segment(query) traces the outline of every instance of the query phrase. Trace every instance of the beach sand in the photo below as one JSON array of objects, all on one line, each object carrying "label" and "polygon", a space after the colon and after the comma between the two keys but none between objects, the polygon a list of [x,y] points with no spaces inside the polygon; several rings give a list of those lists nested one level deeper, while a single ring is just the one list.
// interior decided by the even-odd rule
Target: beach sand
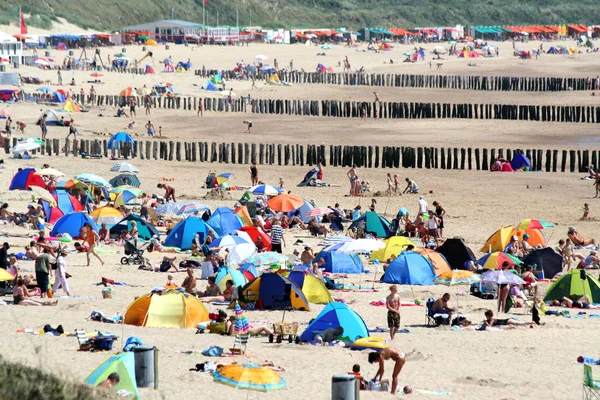
[{"label": "beach sand", "polygon": [[[68,255],[67,260],[72,294],[86,298],[60,299],[57,307],[0,307],[2,318],[0,353],[7,358],[42,367],[69,379],[81,381],[132,335],[159,349],[159,390],[141,389],[144,399],[174,399],[227,397],[233,399],[331,399],[331,375],[348,372],[358,362],[365,377],[373,377],[378,368],[367,363],[367,353],[336,347],[268,343],[267,338],[251,338],[246,358],[223,358],[227,361],[271,362],[285,369],[286,391],[263,394],[233,389],[214,382],[210,375],[187,370],[209,358],[181,353],[217,345],[227,349],[234,343],[231,337],[195,333],[195,329],[164,329],[102,324],[85,320],[93,310],[122,313],[134,298],[166,283],[166,274],[138,271],[136,266],[121,266],[122,246],[107,247],[116,254],[100,254],[106,262],[103,268],[95,259],[88,268],[83,254]],[[578,397],[584,374],[575,361],[579,355],[595,356],[599,319],[542,317],[545,326],[494,332],[458,332],[445,328],[426,328],[425,306],[402,308],[402,326],[411,332],[399,335],[390,344],[407,354],[407,362],[400,376],[400,386],[411,385],[415,390],[412,398],[505,399],[565,399]],[[156,127],[162,126],[165,138],[178,140],[363,145],[407,145],[459,147],[480,146],[503,148],[588,148],[598,135],[594,125],[501,121],[463,121],[453,120],[383,121],[209,113],[198,119],[193,111],[153,110],[149,118],[139,109],[134,133],[145,139],[142,127],[150,117]],[[492,174],[486,171],[359,169],[360,178],[369,181],[374,191],[386,191],[386,172],[415,179],[430,205],[436,199],[447,209],[446,237],[462,237],[477,255],[486,239],[501,226],[517,223],[526,218],[536,218],[556,224],[545,232],[551,247],[566,236],[567,225],[575,225],[585,238],[599,233],[596,221],[579,221],[585,201],[591,204],[591,216],[597,216],[598,208],[591,181],[580,180],[581,174],[541,173]],[[401,61],[409,46],[397,46],[389,53],[370,54],[336,46],[324,57],[317,57],[320,47],[252,45],[243,48],[170,46],[153,48],[156,62],[171,55],[175,62],[190,59],[195,67],[231,69],[237,60],[251,61],[256,54],[264,54],[285,66],[293,57],[295,67],[313,71],[317,63],[334,65],[348,55],[353,67],[364,66],[368,72],[397,73],[429,73],[428,63],[406,64]],[[448,101],[509,102],[526,104],[597,104],[588,92],[543,93],[487,92],[303,85],[275,88],[261,84],[251,92],[249,83],[229,82],[238,96],[251,93],[253,97],[372,100],[375,89],[384,101]],[[511,55],[511,43],[501,43],[499,59],[474,59],[484,67],[466,67],[467,60],[445,59],[443,70],[430,73],[517,76],[594,76],[599,55],[545,55],[539,60],[522,61]],[[250,185],[248,166],[136,160],[143,191],[163,194],[155,185],[170,177],[181,202],[200,200],[207,193],[201,186],[209,170],[233,173],[232,184]],[[343,208],[368,207],[372,197],[349,197],[345,168],[326,167],[324,180],[340,187],[320,188],[296,188],[309,167],[259,166],[259,179],[275,185],[282,176],[288,189],[324,207],[339,202]],[[41,167],[45,162],[69,176],[88,171],[110,178],[113,161],[41,156],[29,161],[5,159],[6,169],[0,170],[0,199],[19,212],[31,201],[29,192],[7,191],[12,175],[21,167]],[[205,96],[198,86],[207,82],[188,73],[136,76],[106,72],[96,92],[115,95],[127,86],[140,87],[168,80],[180,94]],[[368,304],[388,295],[387,285],[374,282],[374,266],[368,265],[371,274],[346,278],[345,284],[364,285],[376,291],[333,293],[349,302],[371,328],[386,326],[386,309]],[[63,325],[68,332],[78,329],[111,331],[120,337],[111,353],[78,353],[76,337],[52,337],[16,333],[21,328],[41,329],[46,324]],[[469,296],[468,287],[404,286],[399,289],[402,300],[436,298],[448,291],[459,305],[474,323],[481,322],[486,309],[496,309],[496,302]],[[96,138],[91,132],[114,133],[124,129],[130,119],[113,117],[113,107],[92,107],[89,113],[72,115],[85,139]],[[403,206],[416,213],[418,196],[378,197],[377,211],[390,218]],[[22,104],[5,106],[14,113],[13,119],[28,121],[26,138],[40,134],[34,123],[44,106]],[[312,304],[310,312],[285,312],[285,321],[305,324],[324,307]],[[101,276],[137,286],[115,286],[113,299],[101,299]],[[303,232],[287,232],[285,253],[290,255],[298,238],[316,246],[318,241]],[[246,313],[250,321],[281,322],[283,311]],[[56,72],[23,67],[21,74],[56,81]],[[64,80],[88,81],[90,71],[65,72]],[[232,201],[205,201],[208,206],[231,206],[244,192],[232,192]],[[49,127],[49,138],[65,138],[68,128]],[[8,238],[15,251],[22,251],[29,238]],[[8,225],[0,228],[12,234],[28,234],[32,231]],[[245,134],[242,120],[252,118],[254,125],[253,134]],[[508,314],[525,322],[532,318],[520,309]],[[361,392],[363,399],[387,398],[390,394]],[[129,47],[126,54],[136,57],[143,55],[140,47]],[[53,50],[52,55],[61,63],[66,53]],[[156,265],[163,256],[153,252],[148,257]],[[33,262],[21,262],[21,268],[33,271]],[[101,50],[112,55],[121,51],[121,47]],[[522,45],[526,49],[539,47],[539,41]],[[387,363],[385,377],[389,378],[394,365]],[[434,395],[429,391],[449,391],[452,395]],[[179,284],[185,276],[179,272],[174,278]],[[393,57],[395,65],[382,64]],[[389,339],[386,332],[373,334]],[[220,307],[207,305],[212,313]],[[72,88],[77,94],[82,86]],[[90,85],[82,84],[87,93]]]}]

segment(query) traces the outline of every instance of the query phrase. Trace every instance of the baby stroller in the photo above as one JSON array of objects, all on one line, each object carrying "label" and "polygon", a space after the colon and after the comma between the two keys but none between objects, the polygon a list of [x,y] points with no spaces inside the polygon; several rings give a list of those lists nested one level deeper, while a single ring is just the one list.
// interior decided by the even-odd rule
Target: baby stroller
[{"label": "baby stroller", "polygon": [[137,244],[137,240],[133,239],[128,239],[124,241],[124,250],[126,257],[122,257],[120,261],[122,265],[135,264],[144,264],[144,256],[143,258],[144,250],[145,245],[139,248],[138,248]]}]

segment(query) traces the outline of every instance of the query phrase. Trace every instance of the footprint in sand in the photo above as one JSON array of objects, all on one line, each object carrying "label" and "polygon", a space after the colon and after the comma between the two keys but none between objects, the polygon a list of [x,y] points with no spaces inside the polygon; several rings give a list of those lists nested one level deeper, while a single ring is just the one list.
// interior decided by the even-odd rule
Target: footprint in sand
[{"label": "footprint in sand", "polygon": [[466,376],[468,377],[460,378],[456,379],[455,382],[461,384],[473,385],[485,387],[494,387],[498,388],[507,387],[508,385],[500,381],[494,379],[488,378],[478,378],[470,376]]}]

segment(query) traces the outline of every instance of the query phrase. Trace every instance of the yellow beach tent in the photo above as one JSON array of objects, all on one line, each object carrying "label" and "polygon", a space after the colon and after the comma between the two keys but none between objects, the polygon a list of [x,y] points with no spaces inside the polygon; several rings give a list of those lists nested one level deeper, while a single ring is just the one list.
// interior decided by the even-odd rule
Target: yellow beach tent
[{"label": "yellow beach tent", "polygon": [[480,251],[485,253],[498,252],[503,252],[508,244],[512,236],[517,236],[521,242],[524,234],[529,234],[530,237],[528,243],[533,246],[541,245],[542,247],[546,247],[546,240],[540,229],[517,230],[514,226],[504,226],[490,236]]},{"label": "yellow beach tent", "polygon": [[305,296],[309,303],[318,304],[327,304],[334,301],[333,300],[329,291],[321,281],[321,280],[312,274],[308,274],[303,271],[287,271],[280,273],[301,288],[302,292]]},{"label": "yellow beach tent", "polygon": [[378,260],[382,262],[387,260],[392,256],[396,257],[410,245],[414,246],[415,251],[418,247],[416,244],[406,237],[402,236],[393,236],[388,239],[384,240],[387,246],[379,250],[373,252],[371,256],[370,261]]},{"label": "yellow beach tent", "polygon": [[164,291],[151,292],[140,297],[130,304],[124,315],[124,324],[149,327],[190,328],[195,328],[199,322],[204,322],[209,320],[208,311],[202,302],[197,298],[186,293],[179,289],[169,289]]}]

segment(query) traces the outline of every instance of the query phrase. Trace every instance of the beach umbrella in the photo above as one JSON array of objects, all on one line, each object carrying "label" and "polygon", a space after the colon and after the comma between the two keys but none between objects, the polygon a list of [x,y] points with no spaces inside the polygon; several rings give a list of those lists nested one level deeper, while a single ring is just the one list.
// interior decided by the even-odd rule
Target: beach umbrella
[{"label": "beach umbrella", "polygon": [[516,225],[516,230],[518,231],[522,230],[535,229],[542,229],[554,227],[555,226],[551,223],[534,219],[526,219]]},{"label": "beach umbrella", "polygon": [[20,142],[15,146],[12,149],[13,153],[21,153],[25,151],[30,151],[38,149],[42,146],[38,143],[25,141],[26,142]]},{"label": "beach umbrella", "polygon": [[246,243],[241,243],[234,246],[229,249],[229,254],[226,262],[230,265],[239,265],[254,254],[256,253],[256,246],[252,243],[244,242]]},{"label": "beach umbrella", "polygon": [[227,248],[234,247],[240,244],[245,244],[252,243],[241,237],[234,235],[226,235],[221,237],[214,240],[210,245],[211,248]]},{"label": "beach umbrella", "polygon": [[137,198],[143,194],[142,190],[138,188],[130,188],[120,192],[117,196],[115,200],[115,206],[118,207],[124,205],[128,203],[132,200],[136,198]]},{"label": "beach umbrella", "polygon": [[50,176],[61,177],[66,175],[60,171],[53,168],[44,168],[35,172],[36,175],[45,176]]},{"label": "beach umbrella", "polygon": [[235,307],[235,318],[234,329],[237,334],[244,334],[248,332],[251,327],[246,317],[245,316],[243,311],[238,302],[236,300]]},{"label": "beach umbrella", "polygon": [[480,281],[480,279],[477,275],[470,271],[462,270],[454,270],[441,274],[433,281],[437,284],[449,286],[465,285],[469,285]]},{"label": "beach umbrella", "polygon": [[106,223],[107,227],[110,228],[118,223],[122,220],[124,216],[122,212],[115,208],[107,206],[97,208],[89,214],[89,215],[99,227],[102,223]]},{"label": "beach umbrella", "polygon": [[365,253],[375,251],[383,248],[387,245],[382,241],[374,239],[357,239],[349,242],[345,242],[339,249],[335,250],[338,253],[350,254],[355,253]]},{"label": "beach umbrella", "polygon": [[[122,186],[113,187],[110,191],[110,193],[113,193],[118,194],[126,190],[133,189],[137,189],[137,187],[129,185],[120,185]],[[115,196],[114,196],[115,198],[117,197]]]},{"label": "beach umbrella", "polygon": [[508,262],[511,266],[523,264],[521,260],[509,254],[501,252],[493,252],[485,255],[476,262],[485,269],[492,270],[501,269],[504,262]]},{"label": "beach umbrella", "polygon": [[87,189],[87,185],[83,182],[76,179],[70,179],[68,180],[62,180],[58,182],[56,187],[58,188],[65,189],[77,189],[81,188],[83,189]]},{"label": "beach umbrella", "polygon": [[265,184],[262,184],[254,186],[248,190],[255,195],[259,195],[276,196],[285,192],[285,191],[281,189],[271,185]]},{"label": "beach umbrella", "polygon": [[116,176],[109,180],[109,183],[114,187],[123,186],[123,185],[136,187],[140,187],[141,184],[137,176],[129,173],[123,173]]},{"label": "beach umbrella", "polygon": [[79,180],[85,183],[91,184],[95,186],[97,186],[109,188],[111,187],[110,183],[108,182],[103,178],[97,175],[88,173],[83,173],[85,174],[80,174],[75,176],[74,178]]},{"label": "beach umbrella", "polygon": [[[15,277],[6,270],[0,268],[0,281],[11,281],[15,279]],[[236,322],[237,320],[237,314],[236,316]],[[237,307],[237,302],[236,305]],[[237,313],[237,310],[236,311]]]},{"label": "beach umbrella", "polygon": [[323,215],[327,215],[333,213],[333,210],[329,208],[325,207],[318,207],[309,211],[307,214],[308,217],[319,216]]},{"label": "beach umbrella", "polygon": [[139,95],[142,96],[150,95],[151,93],[150,89],[149,89],[145,87],[139,89],[135,92]]},{"label": "beach umbrella", "polygon": [[5,109],[1,109],[0,112],[0,117],[7,117],[12,116],[12,112]]},{"label": "beach umbrella", "polygon": [[245,263],[249,263],[258,266],[267,266],[284,263],[289,258],[283,255],[276,252],[264,252],[262,253],[257,253],[243,260]]},{"label": "beach umbrella", "polygon": [[41,187],[37,186],[30,186],[30,188],[35,198],[47,201],[52,207],[56,207],[57,205],[56,201],[52,195],[49,191]]},{"label": "beach umbrella", "polygon": [[289,194],[285,193],[276,196],[267,201],[269,208],[275,211],[280,211],[287,212],[295,210],[299,208],[304,204],[304,200],[299,195],[293,194]]},{"label": "beach umbrella", "polygon": [[189,203],[182,206],[177,210],[177,214],[179,215],[184,214],[193,214],[206,211],[206,210],[210,210],[210,207],[209,207],[205,204],[201,202],[195,202],[193,203]]},{"label": "beach umbrella", "polygon": [[115,172],[120,172],[118,173],[127,172],[136,173],[140,172],[138,168],[131,164],[126,162],[122,162],[114,165],[110,168],[110,171]]},{"label": "beach umbrella", "polygon": [[104,74],[97,72],[95,72],[89,75],[92,77],[102,77],[103,75]]},{"label": "beach umbrella", "polygon": [[495,270],[493,271],[489,271],[485,273],[481,276],[481,281],[485,282],[489,282],[497,284],[520,285],[525,284],[524,280],[513,272],[502,270]]},{"label": "beach umbrella", "polygon": [[268,59],[268,57],[264,55],[256,55],[255,58],[260,61],[263,61]]},{"label": "beach umbrella", "polygon": [[226,182],[231,178],[233,174],[231,173],[224,173],[217,176],[216,175],[216,180],[219,185],[220,185]]},{"label": "beach umbrella", "polygon": [[34,61],[34,63],[40,66],[44,66],[51,65],[49,64],[51,63],[44,59],[38,59]]},{"label": "beach umbrella", "polygon": [[135,88],[129,87],[127,87],[120,92],[120,96],[125,97],[138,96],[138,95]]},{"label": "beach umbrella", "polygon": [[52,90],[50,88],[46,87],[42,87],[35,90],[42,93],[50,93]]},{"label": "beach umbrella", "polygon": [[183,205],[184,204],[182,204],[178,202],[170,202],[163,204],[159,205],[156,209],[156,213],[161,214],[177,214]]},{"label": "beach umbrella", "polygon": [[268,392],[272,390],[284,389],[287,382],[274,371],[270,369],[250,364],[242,363],[244,364],[233,363],[235,364],[225,365],[218,368],[213,372],[214,380],[236,388]]}]

